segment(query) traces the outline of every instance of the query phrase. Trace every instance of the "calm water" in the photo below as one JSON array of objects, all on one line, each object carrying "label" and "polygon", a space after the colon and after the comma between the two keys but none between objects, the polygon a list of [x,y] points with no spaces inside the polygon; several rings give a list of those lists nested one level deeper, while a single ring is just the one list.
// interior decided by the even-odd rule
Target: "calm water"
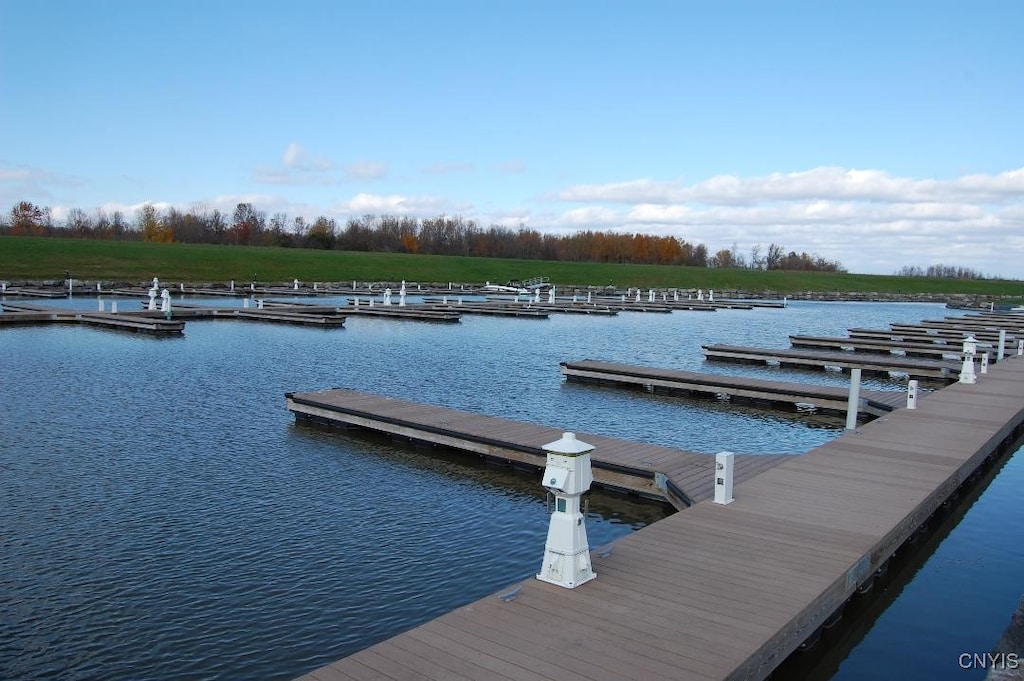
[{"label": "calm water", "polygon": [[[290,678],[533,575],[542,556],[548,513],[536,477],[493,468],[456,455],[436,457],[379,440],[297,426],[283,405],[285,391],[345,387],[515,419],[703,451],[800,452],[838,435],[839,421],[760,413],[712,403],[566,384],[557,369],[560,361],[588,358],[845,385],[842,375],[703,363],[700,344],[718,342],[785,347],[788,334],[842,335],[846,328],[938,317],[945,312],[939,305],[802,304],[785,309],[602,317],[554,316],[546,321],[466,317],[454,326],[353,318],[339,331],[222,321],[189,322],[185,338],[164,340],[76,327],[4,329],[0,341],[0,679]],[[839,671],[841,678],[860,678],[884,657],[906,656],[905,646],[934,645],[932,628],[914,635],[916,625],[934,623],[933,600],[945,601],[951,588],[986,607],[942,636],[948,647],[986,650],[998,638],[1022,590],[1019,494],[998,492],[1024,483],[1018,454],[961,523],[935,556],[947,562],[934,579],[916,578],[903,593],[924,592],[917,598],[899,598]],[[594,494],[588,524],[591,543],[598,546],[663,517],[662,507]],[[872,381],[871,387],[902,389],[901,381]],[[95,299],[61,303],[94,310]]]}]

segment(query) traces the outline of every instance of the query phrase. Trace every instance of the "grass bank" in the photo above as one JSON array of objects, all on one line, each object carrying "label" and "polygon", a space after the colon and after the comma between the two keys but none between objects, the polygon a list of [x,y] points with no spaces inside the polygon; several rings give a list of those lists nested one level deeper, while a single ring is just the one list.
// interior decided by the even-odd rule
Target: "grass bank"
[{"label": "grass bank", "polygon": [[156,276],[165,281],[209,282],[238,281],[285,282],[297,278],[302,281],[391,281],[501,283],[542,275],[561,285],[613,285],[618,287],[701,288],[788,292],[853,292],[962,294],[1003,297],[1024,295],[1024,282],[1011,280],[952,280],[873,275],[719,269],[671,266],[554,262],[405,254],[326,251],[316,250],[19,237],[0,237],[0,280],[62,280],[67,270],[77,279],[142,282]]}]

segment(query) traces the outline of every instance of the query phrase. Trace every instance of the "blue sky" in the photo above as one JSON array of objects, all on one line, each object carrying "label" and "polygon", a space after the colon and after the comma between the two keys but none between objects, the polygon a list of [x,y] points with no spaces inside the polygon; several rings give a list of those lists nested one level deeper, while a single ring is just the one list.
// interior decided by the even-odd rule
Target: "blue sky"
[{"label": "blue sky", "polygon": [[891,273],[903,265],[953,264],[1024,279],[1024,2],[344,2],[108,1],[0,0],[0,209],[25,199],[50,207],[59,219],[71,208],[134,211],[144,202],[230,212],[244,200],[267,212],[312,218],[384,213],[421,216],[456,213],[479,221],[562,233],[593,229],[672,235],[716,249],[774,244],[838,260],[853,272]]}]

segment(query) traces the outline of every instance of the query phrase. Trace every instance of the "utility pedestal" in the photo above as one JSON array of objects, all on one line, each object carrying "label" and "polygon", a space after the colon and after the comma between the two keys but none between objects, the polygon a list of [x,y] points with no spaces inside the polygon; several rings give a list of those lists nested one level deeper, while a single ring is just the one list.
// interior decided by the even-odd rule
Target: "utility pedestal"
[{"label": "utility pedestal", "polygon": [[977,352],[977,342],[973,335],[969,335],[963,342],[963,363],[959,378],[959,383],[970,384],[976,384],[977,378],[974,367],[974,358]]},{"label": "utility pedestal", "polygon": [[555,507],[551,516],[542,567],[537,579],[567,588],[574,588],[596,577],[591,565],[588,542],[584,520],[580,507],[580,496],[589,489],[592,482],[591,457],[593,446],[576,439],[574,433],[566,432],[561,439],[543,446],[547,454],[546,467],[543,474],[542,484],[555,497]]}]

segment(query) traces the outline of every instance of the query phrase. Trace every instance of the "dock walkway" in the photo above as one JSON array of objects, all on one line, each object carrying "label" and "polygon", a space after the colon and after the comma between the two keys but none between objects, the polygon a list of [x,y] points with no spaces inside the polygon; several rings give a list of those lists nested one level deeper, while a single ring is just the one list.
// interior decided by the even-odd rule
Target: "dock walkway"
[{"label": "dock walkway", "polygon": [[[546,456],[541,445],[560,439],[563,430],[342,389],[313,393],[290,393],[286,396],[288,408],[300,419],[332,425],[355,426],[421,442],[426,442],[480,455],[489,459],[540,470],[545,466]],[[711,455],[579,432],[577,437],[597,446],[593,461],[595,484],[606,488],[664,500],[681,508],[713,496],[714,459]],[[737,479],[746,479],[784,460],[788,455],[738,455],[736,459]]]},{"label": "dock walkway", "polygon": [[[957,383],[934,393],[916,409],[899,409],[800,456],[790,458],[736,487],[733,504],[703,502],[622,538],[591,557],[597,578],[572,591],[531,578],[306,675],[306,681],[493,679],[511,681],[659,681],[763,679],[849,599],[924,522],[989,457],[1005,454],[1024,428],[1024,361],[1011,357],[972,385]],[[538,569],[543,555],[543,536],[538,536]]]},{"label": "dock walkway", "polygon": [[821,351],[801,349],[762,348],[714,344],[701,346],[705,356],[709,360],[764,364],[776,364],[783,367],[822,369],[829,367],[837,367],[842,369],[861,368],[864,372],[886,376],[892,373],[906,374],[913,378],[928,378],[954,380],[959,375],[960,363],[949,361],[910,358],[886,353],[855,353],[843,351]]},{"label": "dock walkway", "polygon": [[[808,405],[825,412],[845,414],[848,404],[848,389],[804,383],[773,381],[742,377],[664,369],[591,360],[561,363],[561,370],[567,380],[629,387],[655,392],[667,392],[716,398],[722,396],[755,404],[769,404],[774,407]],[[902,392],[861,389],[859,412],[872,417],[879,417],[906,403],[906,395]]]}]

